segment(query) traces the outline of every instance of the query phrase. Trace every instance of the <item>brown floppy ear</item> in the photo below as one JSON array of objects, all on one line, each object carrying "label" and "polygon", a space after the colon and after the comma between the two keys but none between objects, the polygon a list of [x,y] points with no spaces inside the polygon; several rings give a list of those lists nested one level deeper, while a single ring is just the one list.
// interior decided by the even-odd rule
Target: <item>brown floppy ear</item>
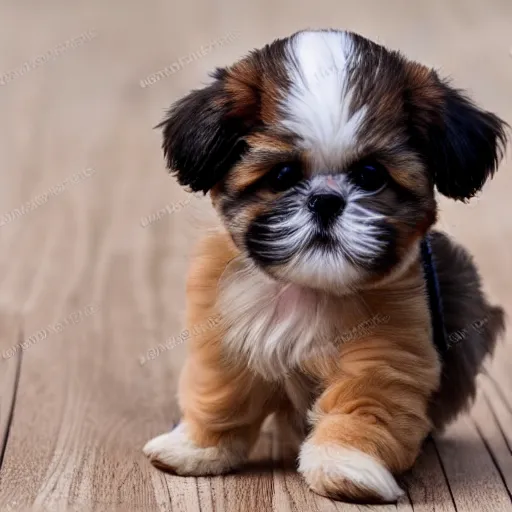
[{"label": "brown floppy ear", "polygon": [[246,101],[245,108],[240,108],[239,99],[247,99],[250,95],[244,95],[238,89],[238,98],[233,93],[228,73],[225,69],[219,69],[212,75],[215,80],[212,84],[202,89],[193,91],[173,105],[168,112],[166,118],[157,127],[163,129],[163,141],[162,146],[168,167],[181,185],[188,186],[194,191],[202,191],[206,194],[228,171],[242,156],[247,149],[244,139],[254,125],[254,121],[247,110],[251,103]]},{"label": "brown floppy ear", "polygon": [[[433,72],[429,72],[429,78],[418,88],[414,88],[412,94],[419,94],[415,102],[416,118],[419,122],[419,147],[439,192],[448,197],[463,201],[472,197],[482,188],[487,179],[493,176],[503,155],[507,142],[507,124],[497,116],[478,107],[461,91],[454,89]],[[423,108],[422,112],[417,111]]]}]

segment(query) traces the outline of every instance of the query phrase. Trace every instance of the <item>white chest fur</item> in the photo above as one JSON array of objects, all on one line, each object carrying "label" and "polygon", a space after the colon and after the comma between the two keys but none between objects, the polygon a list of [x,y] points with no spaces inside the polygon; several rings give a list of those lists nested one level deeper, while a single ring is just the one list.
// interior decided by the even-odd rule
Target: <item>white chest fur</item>
[{"label": "white chest fur", "polygon": [[306,359],[325,355],[336,350],[336,341],[343,330],[342,306],[337,299],[320,292],[293,285],[283,285],[271,279],[249,263],[242,260],[235,260],[228,267],[221,281],[219,300],[220,311],[226,324],[225,346],[232,357],[244,358],[249,366],[268,380],[275,380],[283,378],[299,368]]}]

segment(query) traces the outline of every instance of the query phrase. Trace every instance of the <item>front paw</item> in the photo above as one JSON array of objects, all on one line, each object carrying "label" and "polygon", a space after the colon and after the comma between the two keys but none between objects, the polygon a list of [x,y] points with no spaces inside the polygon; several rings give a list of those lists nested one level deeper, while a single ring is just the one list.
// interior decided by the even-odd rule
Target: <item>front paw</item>
[{"label": "front paw", "polygon": [[143,448],[144,453],[155,466],[183,476],[196,476],[213,475],[225,473],[239,466],[244,460],[246,456],[246,447],[235,440],[228,442],[224,441],[215,446],[200,447],[190,438],[189,429],[185,423],[181,423],[170,432],[156,437],[149,441]]},{"label": "front paw", "polygon": [[315,444],[307,442],[302,445],[299,458],[299,470],[303,475],[311,490],[321,495],[335,499],[347,499],[355,501],[362,501],[395,502],[403,493],[390,471],[386,468],[375,458],[356,449],[333,444]]}]

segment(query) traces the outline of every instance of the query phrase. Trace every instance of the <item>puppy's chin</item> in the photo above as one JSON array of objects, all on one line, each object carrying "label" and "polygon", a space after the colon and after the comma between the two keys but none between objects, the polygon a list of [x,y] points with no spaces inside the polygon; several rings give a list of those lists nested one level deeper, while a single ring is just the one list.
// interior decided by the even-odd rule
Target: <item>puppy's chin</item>
[{"label": "puppy's chin", "polygon": [[411,248],[405,256],[399,259],[395,254],[388,253],[382,254],[379,260],[367,260],[365,264],[358,263],[343,251],[335,247],[313,247],[302,250],[293,255],[285,262],[263,260],[260,255],[248,250],[247,255],[259,269],[272,278],[280,282],[293,284],[313,289],[325,291],[331,294],[340,295],[346,295],[364,289],[370,288],[399,274],[401,270],[407,268],[418,252]]},{"label": "puppy's chin", "polygon": [[355,266],[343,257],[317,250],[311,250],[294,258],[286,264],[267,266],[259,264],[259,268],[272,277],[282,282],[291,283],[305,287],[324,291],[337,295],[346,295],[360,288],[371,279],[371,275],[365,270]]},{"label": "puppy's chin", "polygon": [[370,211],[365,211],[366,216],[359,216],[355,214],[359,206],[349,204],[341,215],[331,222],[322,225],[315,216],[300,209],[273,207],[272,213],[255,216],[246,229],[243,244],[243,250],[256,265],[267,274],[279,281],[296,284],[305,287],[327,291],[339,295],[344,295],[370,286],[392,272],[400,262],[402,250],[398,248],[396,231],[384,218]]}]

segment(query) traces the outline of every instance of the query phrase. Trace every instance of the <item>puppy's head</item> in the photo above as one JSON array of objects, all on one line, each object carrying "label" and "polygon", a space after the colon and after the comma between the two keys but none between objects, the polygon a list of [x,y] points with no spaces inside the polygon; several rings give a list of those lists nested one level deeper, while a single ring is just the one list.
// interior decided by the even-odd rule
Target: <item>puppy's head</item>
[{"label": "puppy's head", "polygon": [[305,31],[267,45],[232,66],[215,72],[212,85],[192,92],[173,106],[161,124],[164,134],[163,148],[169,165],[180,183],[196,191],[210,192],[215,207],[237,246],[267,273],[281,280],[324,289],[352,289],[382,279],[417,249],[418,241],[436,220],[435,186],[445,196],[460,200],[471,198],[495,172],[506,142],[504,121],[478,108],[459,91],[452,88],[433,71],[357,35],[339,31]]}]

